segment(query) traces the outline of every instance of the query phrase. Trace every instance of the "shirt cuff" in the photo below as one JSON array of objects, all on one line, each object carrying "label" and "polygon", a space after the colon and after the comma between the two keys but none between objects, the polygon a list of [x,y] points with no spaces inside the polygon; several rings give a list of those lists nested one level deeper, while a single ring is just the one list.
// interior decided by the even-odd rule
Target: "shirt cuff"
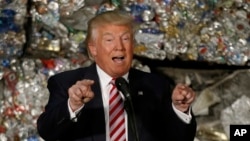
[{"label": "shirt cuff", "polygon": [[184,113],[176,108],[175,107],[172,102],[172,106],[175,112],[179,118],[183,121],[188,124],[190,123],[192,118],[191,111],[191,106],[189,109],[187,113]]},{"label": "shirt cuff", "polygon": [[68,108],[70,115],[70,119],[75,122],[77,122],[77,117],[76,116],[84,106],[84,105],[80,107],[80,108],[73,112],[71,108],[69,102],[69,98],[68,100]]}]

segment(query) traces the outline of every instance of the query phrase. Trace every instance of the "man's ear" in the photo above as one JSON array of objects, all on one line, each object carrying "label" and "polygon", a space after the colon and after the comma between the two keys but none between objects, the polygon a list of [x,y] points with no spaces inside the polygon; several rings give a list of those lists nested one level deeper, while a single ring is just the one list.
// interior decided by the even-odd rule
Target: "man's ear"
[{"label": "man's ear", "polygon": [[96,54],[96,47],[94,43],[93,42],[90,42],[88,43],[89,53],[93,56],[97,55]]}]

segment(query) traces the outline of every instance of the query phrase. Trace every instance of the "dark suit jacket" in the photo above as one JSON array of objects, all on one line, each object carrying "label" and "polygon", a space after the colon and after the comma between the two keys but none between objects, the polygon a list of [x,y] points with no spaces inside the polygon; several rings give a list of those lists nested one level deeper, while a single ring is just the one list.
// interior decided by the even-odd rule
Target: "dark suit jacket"
[{"label": "dark suit jacket", "polygon": [[[105,141],[105,122],[103,104],[100,86],[95,63],[89,67],[81,68],[60,73],[57,74],[49,78],[48,83],[48,89],[50,93],[49,99],[44,111],[38,119],[37,124],[37,128],[40,135],[43,138],[47,141]],[[194,115],[190,124],[187,124],[177,117],[172,108],[171,103],[171,92],[170,85],[168,80],[150,73],[143,72],[135,69],[131,69],[128,76],[130,89],[135,116],[138,134],[140,141],[193,141],[196,133],[196,121]],[[95,82],[92,88],[96,96],[88,103],[85,106],[78,115],[78,122],[73,122],[70,118],[67,104],[68,96],[68,88],[78,81],[83,79],[93,79]],[[134,136],[131,130],[131,125],[129,128],[129,141],[135,141]]]}]

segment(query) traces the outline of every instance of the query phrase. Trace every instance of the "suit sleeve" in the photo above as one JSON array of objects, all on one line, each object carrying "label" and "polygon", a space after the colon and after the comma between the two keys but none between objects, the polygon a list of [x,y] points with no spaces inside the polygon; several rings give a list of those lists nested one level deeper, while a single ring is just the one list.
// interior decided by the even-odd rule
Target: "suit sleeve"
[{"label": "suit sleeve", "polygon": [[70,120],[70,117],[67,104],[68,96],[67,92],[67,88],[62,87],[63,85],[60,81],[56,81],[55,77],[51,77],[48,81],[48,85],[47,86],[50,93],[49,99],[44,111],[39,117],[37,121],[37,128],[40,136],[44,139],[49,141],[52,140],[56,140],[60,137],[63,137],[65,134],[73,129],[76,123]]},{"label": "suit sleeve", "polygon": [[185,122],[178,116],[174,110],[172,105],[172,101],[171,97],[172,95],[173,87],[168,87],[170,86],[166,80],[166,83],[161,83],[168,86],[162,87],[167,88],[162,92],[164,93],[162,99],[163,99],[162,104],[163,104],[162,107],[166,107],[162,109],[167,111],[161,111],[163,114],[164,119],[161,120],[165,120],[165,127],[168,135],[168,141],[169,139],[172,141],[193,141],[196,133],[196,120],[194,115],[192,111],[191,112],[192,118],[190,123],[189,124]]}]

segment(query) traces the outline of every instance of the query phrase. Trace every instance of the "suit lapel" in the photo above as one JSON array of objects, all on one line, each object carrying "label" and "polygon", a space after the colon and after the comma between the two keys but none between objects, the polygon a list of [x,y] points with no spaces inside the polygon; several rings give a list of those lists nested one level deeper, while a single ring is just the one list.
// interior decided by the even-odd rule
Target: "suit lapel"
[{"label": "suit lapel", "polygon": [[103,104],[101,93],[99,78],[97,74],[96,65],[94,62],[87,70],[84,76],[83,75],[83,79],[90,79],[95,81],[95,82],[92,87],[92,91],[93,91],[95,95],[93,99],[87,104],[86,104],[84,108],[91,110],[93,110],[92,114],[93,119],[90,120],[94,122],[91,123],[91,129],[93,133],[93,141],[107,140],[106,139],[106,135],[105,118]]},{"label": "suit lapel", "polygon": [[[131,97],[134,108],[134,110],[139,110],[137,104],[140,104],[137,99],[139,99],[141,95],[140,94],[142,91],[138,89],[138,84],[141,84],[140,78],[139,74],[136,73],[138,72],[133,69],[131,69],[129,73],[128,80],[129,78],[129,84]],[[140,135],[141,137],[142,135],[141,133],[142,125],[139,119],[137,118],[141,116],[141,117],[144,115],[137,115],[141,113],[139,112],[134,112],[137,113],[135,116],[137,132],[140,139]],[[133,134],[131,130],[128,131],[130,131],[129,134],[129,140],[135,140],[134,133]],[[131,126],[130,127],[131,129]]]}]

